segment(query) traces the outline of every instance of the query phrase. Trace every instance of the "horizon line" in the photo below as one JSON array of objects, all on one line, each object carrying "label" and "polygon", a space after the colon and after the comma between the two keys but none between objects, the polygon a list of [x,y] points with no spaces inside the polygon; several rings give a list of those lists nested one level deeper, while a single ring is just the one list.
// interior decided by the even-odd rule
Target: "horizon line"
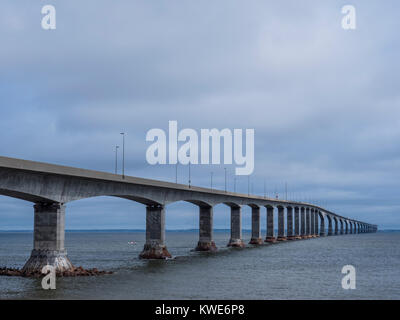
[{"label": "horizon line", "polygon": [[[84,228],[80,229],[65,229],[65,232],[85,232],[106,231],[139,232],[146,232],[146,229],[128,229],[118,228],[112,229],[114,228],[96,229],[87,229]],[[0,232],[32,232],[35,230],[31,229],[0,229]],[[168,229],[164,230],[167,232],[180,231],[199,231],[199,229],[197,228],[183,228],[179,229]],[[387,228],[383,229],[379,229],[378,231],[400,231],[400,229],[396,229]],[[213,231],[230,231],[230,228],[215,228],[217,229],[213,229]],[[249,229],[242,229],[242,231],[247,231],[251,232],[253,230]],[[261,231],[267,231],[267,229],[261,229]],[[274,228],[274,230],[279,230],[276,228]]]}]

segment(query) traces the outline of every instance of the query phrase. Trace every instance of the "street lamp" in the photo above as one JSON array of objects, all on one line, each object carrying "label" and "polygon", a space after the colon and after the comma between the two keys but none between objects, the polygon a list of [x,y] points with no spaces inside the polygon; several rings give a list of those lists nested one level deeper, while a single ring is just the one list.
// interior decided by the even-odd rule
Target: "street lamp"
[{"label": "street lamp", "polygon": [[124,180],[125,176],[125,133],[123,132],[119,134],[121,134],[122,135],[123,139],[123,154],[122,169],[122,177]]},{"label": "street lamp", "polygon": [[189,189],[191,186],[191,163],[189,160],[189,182],[188,180],[189,184]]},{"label": "street lamp", "polygon": [[227,170],[228,169],[224,168],[225,174],[225,192],[227,192]]},{"label": "street lamp", "polygon": [[211,176],[210,179],[211,185],[210,183],[211,187],[211,191],[213,188],[213,172],[211,172]]},{"label": "street lamp", "polygon": [[287,193],[288,195],[287,186],[287,182],[285,182],[285,198],[286,202],[288,200]]},{"label": "street lamp", "polygon": [[266,181],[264,177],[264,200],[266,197]]}]

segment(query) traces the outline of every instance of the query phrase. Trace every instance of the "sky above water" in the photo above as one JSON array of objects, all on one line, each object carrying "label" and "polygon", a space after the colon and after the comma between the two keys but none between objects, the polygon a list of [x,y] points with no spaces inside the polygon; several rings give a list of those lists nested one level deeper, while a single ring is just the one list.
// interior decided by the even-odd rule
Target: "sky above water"
[{"label": "sky above water", "polygon": [[[2,0],[0,6],[0,155],[110,172],[115,168],[115,145],[122,146],[120,131],[126,133],[126,174],[175,182],[175,165],[152,166],[146,162],[146,132],[153,128],[168,129],[168,120],[177,120],[179,128],[255,129],[255,169],[250,178],[250,187],[254,194],[263,195],[265,180],[267,196],[286,197],[285,183],[289,199],[314,202],[342,215],[379,225],[380,229],[400,229],[399,202],[400,174],[400,72],[399,55],[400,4],[396,1],[350,1],[356,8],[357,30],[343,30],[341,26],[343,1],[240,1],[236,0],[206,1],[131,1],[26,1]],[[67,203],[67,229],[107,229],[116,228],[143,229],[145,225],[145,209],[143,205],[120,199],[102,197]],[[33,225],[32,203],[0,196],[0,229],[31,229]],[[224,167],[227,167],[227,187],[233,191],[235,165],[191,166],[191,184],[210,187],[210,173],[213,172],[214,187],[224,189]],[[192,204],[180,202],[167,206],[167,229],[194,228],[198,227],[198,209]],[[46,31],[41,28],[41,7],[52,3],[57,11],[57,29]],[[219,204],[215,209],[215,228],[229,228],[229,208]],[[248,177],[237,176],[236,191],[248,193]],[[178,182],[188,183],[188,167],[181,165],[178,169]],[[243,226],[250,227],[250,208],[243,208]]]}]

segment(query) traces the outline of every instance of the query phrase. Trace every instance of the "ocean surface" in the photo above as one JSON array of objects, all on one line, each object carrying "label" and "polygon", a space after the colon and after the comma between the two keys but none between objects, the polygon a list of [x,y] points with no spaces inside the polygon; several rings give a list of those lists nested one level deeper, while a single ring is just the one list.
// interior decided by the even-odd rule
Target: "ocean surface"
[{"label": "ocean surface", "polygon": [[[139,260],[138,256],[143,247],[145,236],[145,232],[66,232],[66,246],[70,260],[76,266],[114,271],[114,274],[94,277],[57,278],[57,289],[44,291],[41,287],[41,280],[17,277],[0,277],[0,299],[7,299],[400,299],[400,232],[380,232],[373,234],[347,235],[286,242],[242,249],[226,248],[230,232],[215,231],[215,241],[220,250],[216,253],[201,253],[190,251],[196,246],[198,235],[197,231],[167,232],[167,248],[175,258],[167,261],[149,261]],[[22,267],[32,250],[32,232],[0,232],[0,267]],[[343,265],[353,265],[356,269],[356,290],[346,290],[342,288],[341,281],[344,276],[341,272]],[[244,232],[244,240],[249,241],[250,233]],[[136,245],[129,244],[130,241],[137,241]]]}]

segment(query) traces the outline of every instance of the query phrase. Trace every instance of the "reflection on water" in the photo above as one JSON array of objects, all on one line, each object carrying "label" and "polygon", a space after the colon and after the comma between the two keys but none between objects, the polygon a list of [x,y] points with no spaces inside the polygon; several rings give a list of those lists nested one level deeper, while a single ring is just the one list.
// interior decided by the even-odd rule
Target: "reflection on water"
[{"label": "reflection on water", "polygon": [[[400,299],[400,233],[383,233],[337,236],[238,249],[225,247],[230,237],[228,232],[215,232],[215,241],[220,250],[216,253],[199,253],[191,250],[197,245],[198,232],[167,232],[167,247],[176,258],[166,261],[149,261],[139,260],[138,256],[143,247],[145,236],[145,232],[66,232],[66,244],[70,260],[77,266],[115,271],[113,275],[57,279],[57,290],[45,291],[41,289],[41,280],[12,277],[0,277],[0,298],[5,299],[195,299]],[[0,233],[0,266],[21,267],[27,259],[32,248],[32,233]],[[341,288],[342,267],[348,264],[355,265],[357,272],[357,290],[345,290]],[[250,238],[250,233],[244,233],[244,238],[248,242]],[[128,244],[134,240],[136,244]]]}]

